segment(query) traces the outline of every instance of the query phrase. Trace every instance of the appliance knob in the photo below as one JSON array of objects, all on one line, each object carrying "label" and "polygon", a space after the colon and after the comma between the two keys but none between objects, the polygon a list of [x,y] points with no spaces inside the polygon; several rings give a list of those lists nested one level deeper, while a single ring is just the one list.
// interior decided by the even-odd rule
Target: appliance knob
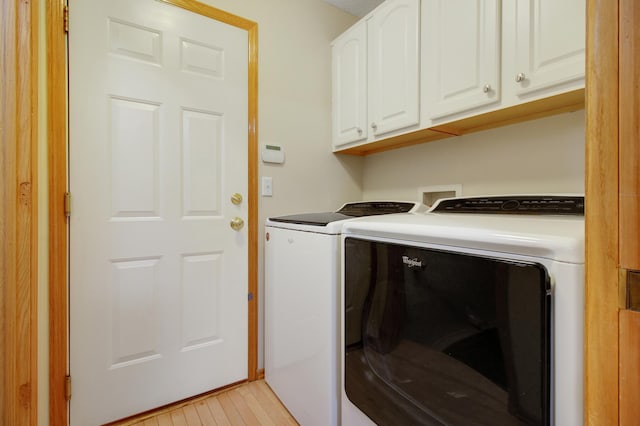
[{"label": "appliance knob", "polygon": [[502,205],[502,210],[516,210],[519,206],[520,205],[519,201],[515,200],[511,200],[504,202]]}]

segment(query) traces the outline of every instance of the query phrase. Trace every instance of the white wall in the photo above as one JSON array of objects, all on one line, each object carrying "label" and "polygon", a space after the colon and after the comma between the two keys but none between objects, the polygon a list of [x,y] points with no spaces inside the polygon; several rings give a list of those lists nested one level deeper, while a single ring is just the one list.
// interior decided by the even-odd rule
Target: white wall
[{"label": "white wall", "polygon": [[584,193],[585,147],[585,125],[584,110],[579,111],[433,142],[368,156],[364,161],[363,183],[364,199],[380,199],[389,198],[422,201],[418,194],[418,188],[428,186],[462,184],[462,195],[482,195],[520,193]]},{"label": "white wall", "polygon": [[267,217],[307,211],[333,210],[345,202],[361,199],[362,159],[351,157],[344,158],[332,154],[331,135],[331,55],[330,42],[355,22],[356,18],[320,0],[201,0],[203,2],[258,23],[259,65],[259,114],[258,139],[261,146],[266,143],[282,145],[286,158],[284,165],[259,164],[259,176],[271,176],[273,180],[273,197],[260,197],[259,206],[260,235],[259,240],[259,366],[263,367],[263,237],[263,223]]},{"label": "white wall", "polygon": [[337,204],[361,196],[361,158],[342,158],[331,153],[331,55],[330,42],[355,22],[356,18],[320,0],[204,0],[203,2],[251,20],[258,23],[259,53],[259,143],[282,144],[286,154],[285,165],[260,164],[260,175],[272,176],[274,196],[260,198],[261,219],[275,215],[299,212],[303,210],[316,211],[335,208]]}]

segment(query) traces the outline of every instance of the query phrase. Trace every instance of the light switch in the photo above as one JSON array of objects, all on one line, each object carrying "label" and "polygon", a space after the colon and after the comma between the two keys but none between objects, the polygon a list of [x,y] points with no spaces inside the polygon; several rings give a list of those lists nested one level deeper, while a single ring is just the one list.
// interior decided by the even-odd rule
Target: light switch
[{"label": "light switch", "polygon": [[269,196],[269,197],[273,195],[273,186],[272,177],[268,177],[264,176],[262,178],[262,190],[261,192],[262,196]]}]

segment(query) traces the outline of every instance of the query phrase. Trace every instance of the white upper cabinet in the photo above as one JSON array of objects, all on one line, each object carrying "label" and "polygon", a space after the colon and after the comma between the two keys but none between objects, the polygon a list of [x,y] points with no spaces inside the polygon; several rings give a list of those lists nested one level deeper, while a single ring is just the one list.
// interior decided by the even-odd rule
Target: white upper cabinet
[{"label": "white upper cabinet", "polygon": [[332,60],[333,144],[336,149],[349,145],[374,141],[388,136],[392,132],[410,128],[417,129],[420,120],[419,113],[420,96],[419,87],[419,22],[420,0],[388,0],[339,37],[332,44]]},{"label": "white upper cabinet", "polygon": [[584,108],[585,44],[585,0],[387,0],[333,43],[333,135],[334,151],[362,155],[468,133],[507,124]]},{"label": "white upper cabinet", "polygon": [[501,52],[501,33],[500,4],[499,0],[423,0],[422,8],[423,48],[423,87],[426,107],[423,112],[428,120],[433,120],[464,111],[498,102],[501,96],[500,64]]},{"label": "white upper cabinet", "polygon": [[366,54],[367,40],[366,21],[361,21],[340,37],[334,41],[332,49],[332,61],[333,137],[334,147],[366,139],[368,126],[367,119],[367,58]]},{"label": "white upper cabinet", "polygon": [[514,8],[515,20],[515,74],[508,77],[516,85],[515,94],[521,98],[542,90],[556,87],[561,88],[577,82],[579,86],[584,86],[585,64],[585,18],[586,6],[584,0],[518,0],[506,2],[505,7]]},{"label": "white upper cabinet", "polygon": [[419,123],[419,0],[389,0],[377,8],[367,22],[368,35],[369,105],[369,124],[374,137]]}]

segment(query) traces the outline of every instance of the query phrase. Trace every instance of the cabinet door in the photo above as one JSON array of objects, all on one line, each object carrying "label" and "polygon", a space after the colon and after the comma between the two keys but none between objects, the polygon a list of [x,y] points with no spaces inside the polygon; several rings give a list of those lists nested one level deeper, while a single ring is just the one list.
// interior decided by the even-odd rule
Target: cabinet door
[{"label": "cabinet door", "polygon": [[369,43],[368,47],[369,93],[369,125],[375,137],[391,131],[418,124],[419,120],[419,68],[418,64],[419,0],[388,0],[377,9],[368,21]]},{"label": "cabinet door", "polygon": [[585,0],[517,0],[515,4],[516,12],[516,50],[515,57],[516,69],[513,78],[517,83],[516,95],[521,96],[543,89],[584,79],[585,71]]},{"label": "cabinet door", "polygon": [[500,11],[499,0],[424,0],[423,5],[423,18],[422,27],[425,32],[423,53],[426,57],[423,81],[427,104],[424,111],[431,120],[500,101]]},{"label": "cabinet door", "polygon": [[334,42],[332,49],[332,78],[333,84],[332,88],[333,102],[333,142],[335,147],[367,138],[367,113],[366,48],[367,44],[366,37],[366,22],[363,21],[350,29]]}]

